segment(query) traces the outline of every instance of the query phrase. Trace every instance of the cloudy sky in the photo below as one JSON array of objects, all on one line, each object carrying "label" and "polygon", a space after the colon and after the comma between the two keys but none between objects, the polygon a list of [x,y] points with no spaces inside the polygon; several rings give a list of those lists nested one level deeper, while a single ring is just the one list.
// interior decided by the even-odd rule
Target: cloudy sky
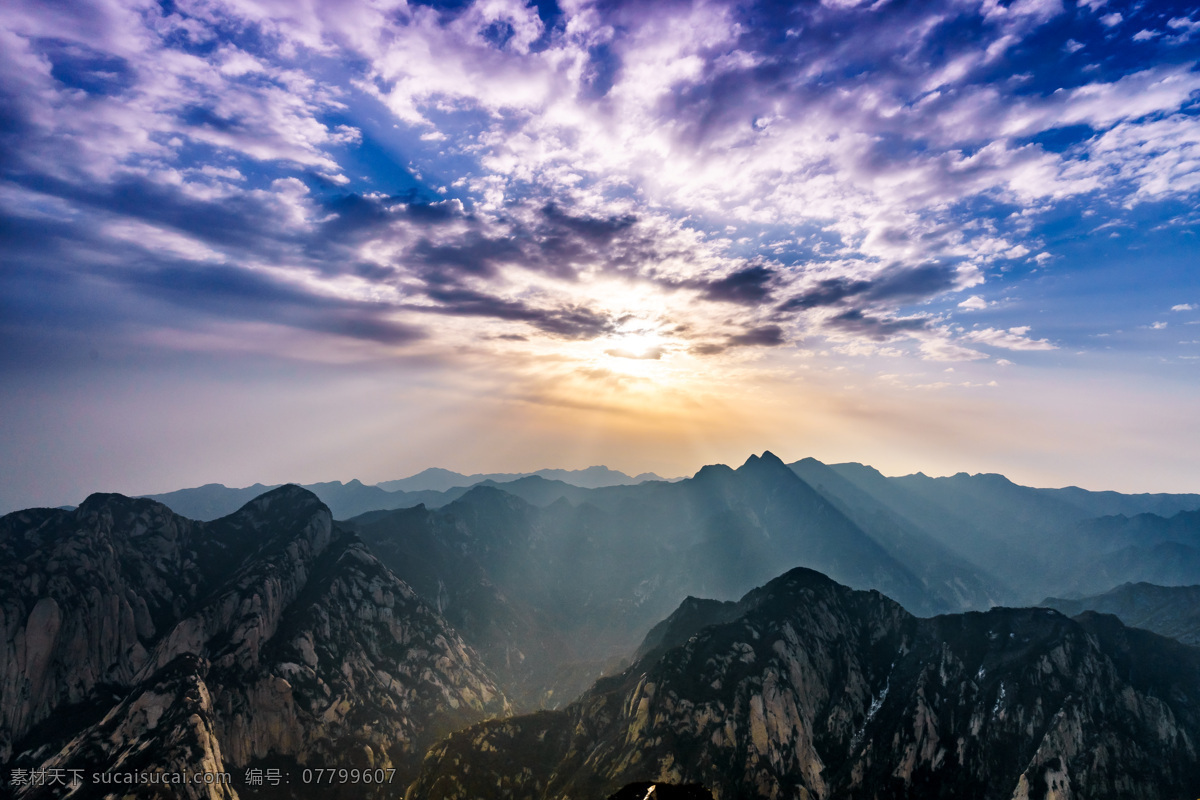
[{"label": "cloudy sky", "polygon": [[1200,272],[1197,268],[1200,183],[1200,15],[1191,4],[1108,0],[728,2],[306,0],[8,0],[0,10],[0,509],[78,501],[90,491],[155,492],[208,482],[387,480],[436,465],[467,472],[606,465],[673,476],[768,448],[784,457],[872,463],[889,474],[1000,471],[1023,483],[1144,491],[1200,491]]}]

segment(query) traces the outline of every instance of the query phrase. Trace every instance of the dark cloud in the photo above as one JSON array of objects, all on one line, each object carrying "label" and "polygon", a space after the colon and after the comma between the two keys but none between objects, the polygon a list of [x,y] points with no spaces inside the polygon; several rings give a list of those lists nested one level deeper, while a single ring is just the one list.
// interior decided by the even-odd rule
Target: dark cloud
[{"label": "dark cloud", "polygon": [[957,274],[954,267],[938,264],[909,268],[892,268],[868,279],[840,277],[820,281],[779,305],[778,310],[785,312],[803,311],[823,307],[838,306],[848,301],[887,304],[916,302],[930,298],[954,288]]},{"label": "dark cloud", "polygon": [[584,339],[595,338],[613,331],[618,323],[606,316],[581,306],[565,306],[554,308],[539,308],[519,301],[507,300],[476,291],[460,288],[433,289],[426,293],[429,298],[440,303],[435,307],[412,307],[422,311],[459,316],[475,316],[525,322],[546,333],[569,339]]},{"label": "dark cloud", "polygon": [[888,270],[870,282],[870,286],[861,294],[867,299],[882,302],[912,302],[926,299],[954,288],[957,276],[956,268],[942,264],[933,264],[918,267]]},{"label": "dark cloud", "polygon": [[[593,217],[568,214],[555,204],[545,204],[531,216],[522,212],[497,220],[484,220],[461,212],[449,204],[413,205],[404,207],[405,217],[420,226],[454,220],[466,225],[467,230],[452,237],[422,238],[403,255],[404,263],[413,269],[417,277],[432,285],[453,286],[468,277],[493,277],[502,266],[512,265],[572,280],[578,268],[597,264],[618,269],[631,260],[640,266],[643,259],[641,240],[627,241],[637,221],[634,216]],[[358,211],[359,202],[350,207],[365,229],[394,222],[395,218],[370,207]]]},{"label": "dark cloud", "polygon": [[418,328],[388,318],[396,309],[388,304],[364,302],[316,294],[253,271],[229,265],[178,264],[161,264],[146,270],[132,270],[125,273],[123,284],[156,299],[167,301],[193,312],[202,312],[214,317],[266,322],[392,345],[404,344],[424,338],[425,333]]},{"label": "dark cloud", "polygon": [[588,49],[588,61],[582,76],[582,82],[588,94],[593,98],[601,98],[608,94],[615,82],[621,65],[620,60],[608,43],[602,43]]},{"label": "dark cloud", "polygon": [[630,229],[638,221],[635,215],[626,215],[607,217],[594,217],[570,215],[554,203],[548,203],[541,208],[542,217],[559,231],[567,232],[595,244],[609,244],[619,235]]},{"label": "dark cloud", "polygon": [[173,260],[129,242],[110,239],[82,224],[0,215],[0,237],[9,255],[0,282],[9,319],[20,319],[47,335],[55,329],[88,332],[100,339],[110,336],[118,324],[190,328],[212,319],[262,322],[393,345],[415,341],[425,336],[421,329],[391,319],[396,309],[385,303],[365,302],[314,293],[300,286],[233,264]]},{"label": "dark cloud", "polygon": [[272,234],[272,226],[263,224],[277,216],[277,212],[259,198],[244,193],[212,202],[187,196],[177,186],[161,184],[140,176],[126,175],[108,185],[85,186],[45,175],[14,175],[14,182],[33,191],[62,199],[85,208],[97,215],[80,223],[88,227],[95,226],[107,217],[125,217],[173,229],[223,249],[238,248],[254,252],[262,256],[278,254],[270,243],[282,237]]},{"label": "dark cloud", "polygon": [[777,346],[784,343],[783,329],[777,325],[768,325],[749,329],[742,333],[730,336],[727,341],[728,347],[753,346]]},{"label": "dark cloud", "polygon": [[826,324],[832,329],[865,337],[877,341],[885,341],[897,336],[927,329],[930,323],[926,318],[886,318],[874,316],[865,313],[860,309],[850,309],[829,319]]},{"label": "dark cloud", "polygon": [[737,271],[721,279],[705,284],[703,294],[708,299],[750,305],[758,304],[769,298],[772,282],[776,276],[775,271],[762,265],[755,265]]},{"label": "dark cloud", "polygon": [[771,347],[783,345],[785,341],[783,329],[777,325],[765,325],[757,327],[749,328],[740,333],[727,336],[723,342],[717,343],[708,342],[694,345],[690,348],[693,353],[700,355],[715,355],[737,347],[752,347],[756,346]]},{"label": "dark cloud", "polygon": [[196,105],[192,105],[183,109],[180,115],[180,120],[187,125],[202,128],[207,128],[225,133],[231,132],[243,129],[243,125],[239,120],[220,116],[212,107]]},{"label": "dark cloud", "polygon": [[519,264],[523,262],[524,251],[512,237],[491,237],[479,231],[470,231],[459,240],[452,243],[434,243],[427,239],[421,239],[406,255],[406,261],[417,267],[421,278],[435,284],[453,283],[463,277],[470,276],[491,277],[503,264]]},{"label": "dark cloud", "polygon": [[819,307],[832,306],[866,291],[871,285],[870,281],[848,278],[834,278],[820,281],[800,294],[786,301],[779,306],[780,311],[801,311]]}]

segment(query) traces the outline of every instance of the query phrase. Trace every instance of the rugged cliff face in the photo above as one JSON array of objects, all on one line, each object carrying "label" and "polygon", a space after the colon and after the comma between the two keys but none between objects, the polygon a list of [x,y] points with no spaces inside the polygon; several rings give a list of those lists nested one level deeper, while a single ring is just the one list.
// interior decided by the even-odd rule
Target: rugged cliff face
[{"label": "rugged cliff face", "polygon": [[150,501],[96,494],[73,512],[34,510],[0,518],[0,619],[5,639],[0,671],[0,759],[11,767],[34,769],[68,764],[101,771],[129,763],[134,750],[169,772],[176,741],[190,740],[188,764],[221,764],[235,771],[268,760],[277,765],[348,766],[395,769],[393,783],[401,786],[428,742],[454,728],[509,708],[482,664],[443,619],[371,555],[357,538],[333,527],[328,509],[306,490],[285,486],[258,498],[233,515],[211,523],[193,523]]},{"label": "rugged cliff face", "polygon": [[[238,797],[233,784],[215,777],[229,773],[217,735],[211,695],[202,677],[208,666],[203,659],[191,654],[180,656],[137,687],[98,723],[81,731],[57,753],[28,770],[42,772],[46,777],[35,780],[15,780],[15,794],[22,799],[62,797],[70,788],[75,798],[162,794],[194,800],[231,800]],[[151,774],[162,783],[149,783]]]},{"label": "rugged cliff face", "polygon": [[795,570],[744,597],[733,620],[727,607],[692,603],[627,672],[598,684],[565,710],[479,724],[433,747],[408,799],[495,797],[564,798],[606,797],[636,780],[702,784],[717,798],[1174,798],[1193,795],[1200,785],[1196,740],[1200,732],[1200,652],[1145,632],[1127,630],[1113,617],[1090,616],[1074,621],[1047,609],[1010,609],[918,620],[879,593],[851,591],[810,570]]}]

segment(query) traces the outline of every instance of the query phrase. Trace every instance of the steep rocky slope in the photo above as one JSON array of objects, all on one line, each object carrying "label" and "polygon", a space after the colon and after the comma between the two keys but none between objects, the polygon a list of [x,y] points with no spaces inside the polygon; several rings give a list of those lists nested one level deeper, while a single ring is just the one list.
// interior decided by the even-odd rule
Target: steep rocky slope
[{"label": "steep rocky slope", "polygon": [[876,592],[851,591],[810,570],[796,569],[741,599],[737,619],[704,626],[704,611],[726,618],[728,608],[699,606],[676,618],[682,628],[663,641],[696,631],[679,646],[654,649],[619,676],[602,680],[567,709],[479,724],[433,747],[408,800],[489,797],[556,798],[606,797],[635,781],[700,783],[721,800],[732,798],[1162,798],[1191,797],[1200,786],[1200,652],[1146,632],[1127,629],[1112,617],[1089,615],[1074,621],[1048,609],[1009,609],[918,619]]},{"label": "steep rocky slope", "polygon": [[[440,617],[368,552],[357,538],[333,526],[328,509],[306,490],[288,485],[257,498],[235,514],[209,524],[177,517],[158,502],[95,494],[75,511],[30,510],[0,518],[0,622],[5,636],[0,662],[0,761],[13,768],[39,769],[86,764],[89,771],[105,771],[151,758],[162,770],[186,762],[188,769],[219,763],[235,771],[267,760],[278,766],[370,766],[397,770],[394,782],[402,782],[427,744],[453,728],[509,708],[479,658]],[[23,793],[40,797],[39,787],[24,787]]]}]

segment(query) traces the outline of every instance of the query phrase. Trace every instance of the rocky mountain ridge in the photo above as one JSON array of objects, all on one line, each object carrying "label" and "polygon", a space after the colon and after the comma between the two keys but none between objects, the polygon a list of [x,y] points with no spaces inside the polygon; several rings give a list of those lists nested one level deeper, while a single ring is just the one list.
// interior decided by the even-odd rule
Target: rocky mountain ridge
[{"label": "rocky mountain ridge", "polygon": [[618,676],[602,680],[566,709],[478,724],[433,747],[408,800],[513,796],[541,800],[605,796],[634,781],[700,783],[717,798],[1096,798],[1179,798],[1200,788],[1200,652],[1154,634],[1125,628],[1113,617],[1086,615],[1074,621],[1048,609],[1005,609],[918,619],[876,592],[851,591],[810,570],[796,569],[740,600],[738,619],[705,626],[700,614],[684,614],[694,632],[681,644],[651,653]]},{"label": "rocky mountain ridge", "polygon": [[[0,603],[5,639],[0,671],[0,762],[11,768],[38,770],[85,766],[88,772],[128,766],[138,753],[157,753],[158,769],[244,768],[269,758],[289,764],[391,768],[402,786],[428,742],[468,722],[507,711],[508,704],[479,658],[438,615],[372,556],[359,539],[333,526],[329,511],[313,494],[292,485],[264,494],[230,517],[204,524],[179,517],[157,502],[94,494],[74,512],[37,510],[0,517]],[[19,796],[49,796],[54,787],[24,786]]]}]

